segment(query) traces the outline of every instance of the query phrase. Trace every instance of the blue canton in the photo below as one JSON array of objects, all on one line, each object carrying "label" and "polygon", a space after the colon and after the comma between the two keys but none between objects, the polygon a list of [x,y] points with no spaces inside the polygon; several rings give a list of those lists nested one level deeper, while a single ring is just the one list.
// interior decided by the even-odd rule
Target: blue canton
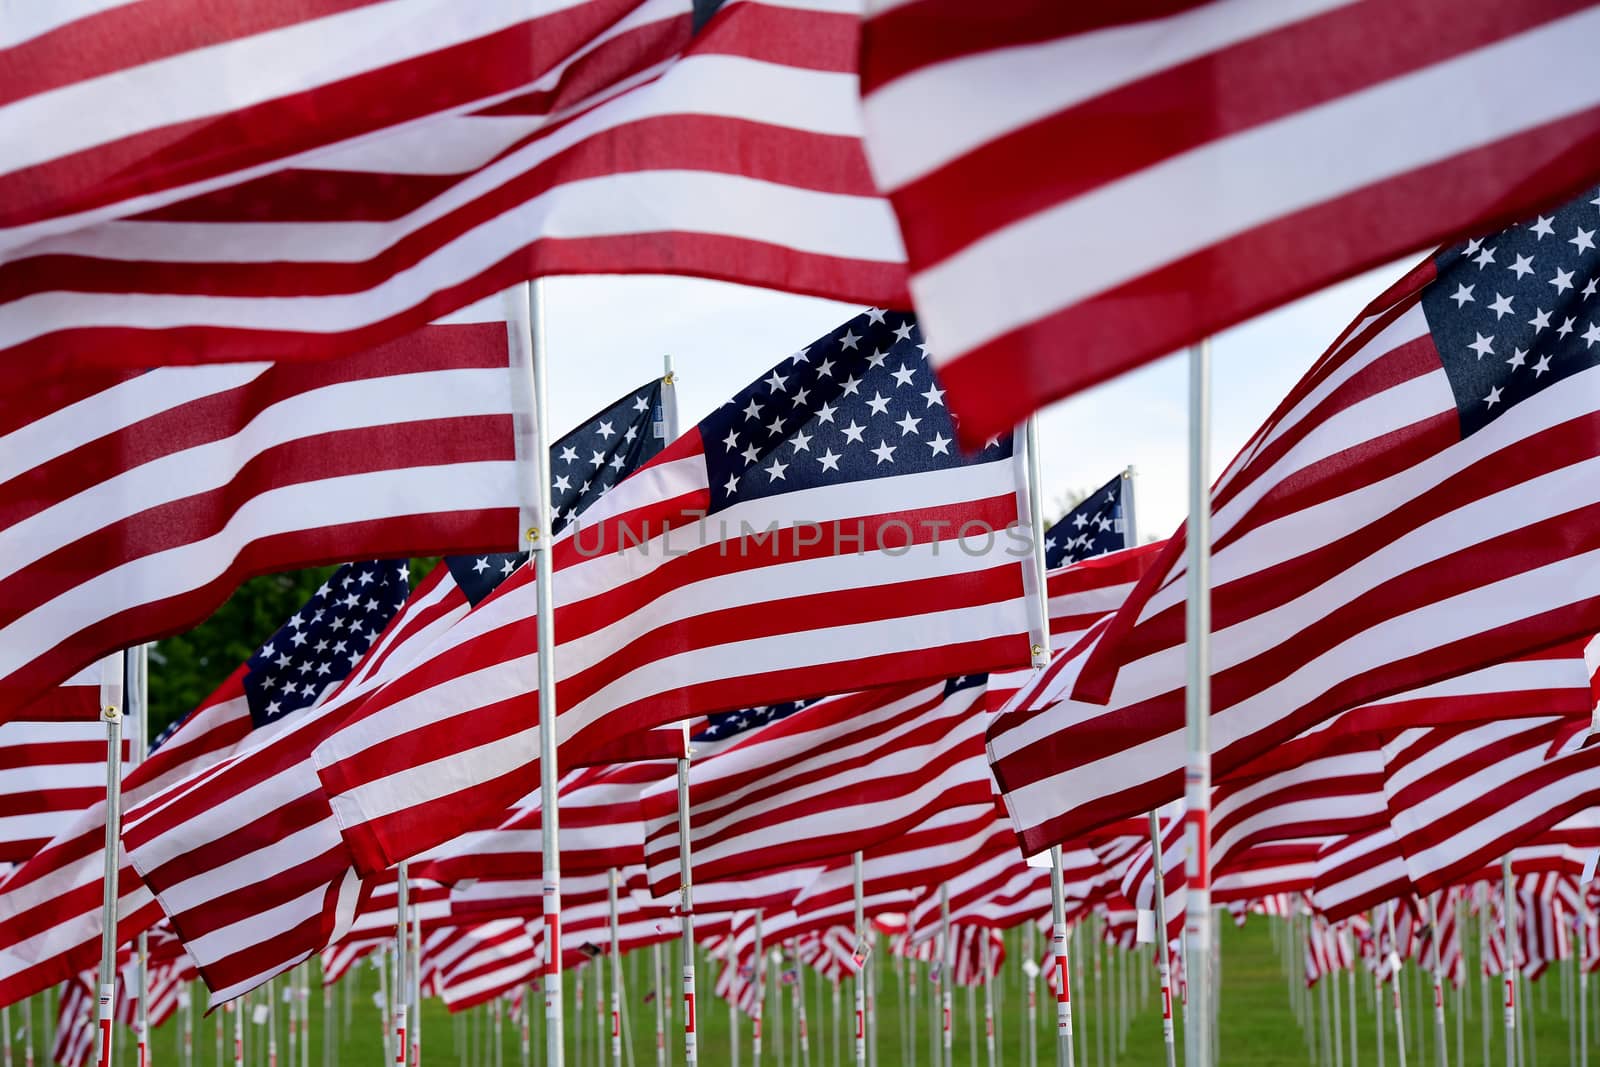
[{"label": "blue canton", "polygon": [[1423,290],[1422,303],[1429,327],[1455,397],[1462,435],[1468,437],[1520,402],[1553,384],[1600,361],[1600,194],[1592,189],[1549,214],[1447,250],[1434,259],[1438,277]]},{"label": "blue canton", "polygon": [[[553,445],[550,451],[551,495],[554,512],[553,530],[558,533],[576,516],[607,493],[614,486],[658,454],[665,445],[662,380],[656,379],[599,411]],[[479,603],[528,558],[525,552],[449,557],[445,561],[454,579],[473,606]]]},{"label": "blue canton", "polygon": [[253,726],[260,727],[311,705],[326,689],[344,679],[403,605],[409,592],[409,568],[404,560],[381,560],[346,564],[337,569],[295,615],[249,658],[243,684]]},{"label": "blue canton", "polygon": [[954,426],[928,362],[919,328],[911,314],[870,309],[782,362],[698,424],[705,447],[713,513],[742,501],[820,486],[938,470],[1011,457],[1011,435],[989,441],[976,455],[963,456],[954,442]]},{"label": "blue canton", "polygon": [[1066,515],[1047,530],[1045,540],[1045,559],[1047,570],[1126,547],[1126,527],[1123,496],[1124,477],[1120,474],[1081,502]]}]

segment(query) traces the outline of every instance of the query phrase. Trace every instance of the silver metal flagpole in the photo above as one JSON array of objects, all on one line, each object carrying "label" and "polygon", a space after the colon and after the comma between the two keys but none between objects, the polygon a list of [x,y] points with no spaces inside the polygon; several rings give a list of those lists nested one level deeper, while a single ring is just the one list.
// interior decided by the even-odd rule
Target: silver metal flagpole
[{"label": "silver metal flagpole", "polygon": [[[1581,950],[1578,954],[1578,1027],[1580,1055],[1579,1067],[1588,1067],[1589,1057],[1588,996],[1588,971],[1583,965]],[[1589,913],[1586,893],[1580,891],[1578,895],[1579,899],[1579,945],[1587,930]]]},{"label": "silver metal flagpole", "polygon": [[1067,925],[1065,917],[1061,846],[1053,846],[1050,850],[1053,939],[1053,949],[1057,970],[1057,1067],[1074,1067],[1073,1025],[1071,1003],[1071,988]]},{"label": "silver metal flagpole", "polygon": [[608,901],[611,967],[611,1054],[613,1067],[620,1067],[622,1055],[621,1030],[622,994],[620,938],[618,911],[618,871],[611,867],[608,878]]},{"label": "silver metal flagpole", "polygon": [[1516,983],[1519,969],[1517,964],[1518,946],[1517,928],[1514,918],[1515,899],[1513,892],[1512,869],[1511,859],[1509,853],[1502,857],[1502,926],[1506,957],[1503,970],[1504,980],[1504,1023],[1507,1066],[1514,1067],[1517,1063],[1516,1020]]},{"label": "silver metal flagpole", "polygon": [[408,1052],[407,1009],[409,999],[406,962],[408,937],[407,926],[409,888],[408,864],[403,861],[397,865],[397,914],[393,979],[391,983],[394,1018],[394,1063],[400,1067],[406,1064]]},{"label": "silver metal flagpole", "polygon": [[694,921],[692,897],[691,837],[689,798],[689,758],[680,758],[677,762],[678,812],[682,938],[682,962],[683,1000],[685,1015],[684,1046],[686,1067],[694,1067],[697,1063],[696,979],[694,956]]},{"label": "silver metal flagpole", "polygon": [[854,979],[855,1021],[855,1062],[858,1067],[865,1067],[867,1059],[866,1046],[866,960],[868,952],[865,942],[865,929],[862,867],[863,857],[859,850],[852,854],[853,904],[855,944],[854,954],[857,968]]},{"label": "silver metal flagpole", "polygon": [[[137,767],[142,761],[147,746],[148,696],[148,645],[140,644],[130,651],[128,660],[130,683],[124,701],[131,716],[130,767]],[[149,970],[148,933],[140,932],[135,941],[137,994],[135,1028],[138,1054],[137,1067],[147,1067],[149,1060]]]},{"label": "silver metal flagpole", "polygon": [[656,1032],[656,1067],[666,1067],[667,1060],[666,1049],[666,1035],[665,1004],[667,996],[661,943],[652,944],[652,984],[655,989],[654,1001]]},{"label": "silver metal flagpole", "polygon": [[1038,979],[1026,969],[1034,964],[1037,956],[1036,931],[1035,924],[1031,920],[1023,927],[1023,951],[1025,963],[1023,971],[1023,982],[1025,986],[1025,1017],[1027,1023],[1024,1042],[1026,1067],[1037,1067],[1037,1039],[1038,1035],[1037,996]]},{"label": "silver metal flagpole", "polygon": [[1171,983],[1163,866],[1163,853],[1157,814],[1153,810],[1148,817],[1153,856],[1155,935],[1162,1002],[1162,1020],[1166,1067],[1175,1067],[1175,1036],[1172,1016]]},{"label": "silver metal flagpole", "polygon": [[106,725],[107,747],[106,776],[106,819],[104,854],[101,960],[99,970],[98,1038],[100,1067],[112,1067],[114,1046],[112,1022],[115,1012],[116,912],[117,911],[121,806],[122,709],[128,684],[129,656],[119,651],[107,657],[102,663],[101,718]]},{"label": "silver metal flagpole", "polygon": [[1391,988],[1396,1037],[1397,1059],[1401,1067],[1406,1067],[1407,1061],[1406,1040],[1401,986],[1403,967],[1402,959],[1399,954],[1394,919],[1397,902],[1391,901],[1387,911],[1387,925],[1392,963]]},{"label": "silver metal flagpole", "polygon": [[410,950],[408,957],[410,967],[408,989],[411,1007],[410,1022],[412,1067],[421,1067],[422,1025],[422,1002],[420,986],[421,962],[420,907],[414,903],[410,905]]},{"label": "silver metal flagpole", "polygon": [[233,1063],[234,1067],[244,1067],[244,1018],[246,1003],[244,998],[238,1000],[229,1002],[227,1008],[233,1014],[234,1028],[234,1046]]},{"label": "silver metal flagpole", "polygon": [[800,1052],[799,1062],[804,1067],[811,1067],[809,1022],[806,1001],[805,976],[806,968],[796,953],[796,982],[795,989],[797,1034]]},{"label": "silver metal flagpole", "polygon": [[[393,1039],[394,1000],[391,989],[389,956],[391,951],[386,944],[379,948],[376,957],[376,963],[379,975],[381,1010],[383,1014],[382,1028],[383,1036],[383,1052],[385,1060],[392,1060],[394,1056]],[[241,1013],[244,1007],[240,1004]]]},{"label": "silver metal flagpole", "polygon": [[996,1057],[993,990],[992,986],[993,974],[992,945],[986,929],[982,934],[982,963],[984,970],[984,1007],[986,1060],[988,1067],[995,1067]]},{"label": "silver metal flagpole", "polygon": [[1437,903],[1438,894],[1434,893],[1428,899],[1433,930],[1433,976],[1434,1026],[1437,1050],[1436,1057],[1438,1067],[1448,1067],[1447,1038],[1444,1005],[1444,974],[1442,958],[1442,929],[1439,918]]},{"label": "silver metal flagpole", "polygon": [[940,889],[941,907],[940,946],[940,974],[942,1029],[942,1063],[948,1067],[953,1063],[953,976],[953,947],[951,943],[950,928],[948,883],[941,883]]},{"label": "silver metal flagpole", "polygon": [[755,987],[753,1019],[752,1058],[753,1067],[760,1067],[764,1048],[764,1022],[766,995],[765,969],[766,964],[763,940],[763,917],[761,911],[757,910],[754,917],[754,965],[752,977]]},{"label": "silver metal flagpole", "polygon": [[1189,516],[1187,532],[1187,647],[1186,726],[1187,756],[1186,781],[1186,951],[1186,976],[1192,1006],[1185,1032],[1186,1067],[1209,1067],[1212,1062],[1211,899],[1209,875],[1209,816],[1211,776],[1209,744],[1211,611],[1209,569],[1211,545],[1209,480],[1210,424],[1210,339],[1192,346],[1189,353]]},{"label": "silver metal flagpole", "polygon": [[1038,445],[1037,415],[1029,415],[1025,423],[1026,474],[1032,543],[1032,595],[1030,599],[1030,620],[1032,665],[1037,668],[1048,664],[1051,652],[1048,595],[1046,583],[1045,540],[1045,525],[1042,501],[1042,479]]}]

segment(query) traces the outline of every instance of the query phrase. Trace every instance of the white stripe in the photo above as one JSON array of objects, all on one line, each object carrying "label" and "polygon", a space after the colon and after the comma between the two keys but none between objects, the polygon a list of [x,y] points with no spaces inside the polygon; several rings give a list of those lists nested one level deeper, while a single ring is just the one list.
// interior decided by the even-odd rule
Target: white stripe
[{"label": "white stripe", "polygon": [[34,0],[0,0],[0,48],[11,48],[76,21],[135,2],[135,0],[53,0],[49,3],[39,3]]},{"label": "white stripe", "polygon": [[0,174],[13,172],[142,132],[221,115],[427,55],[581,4],[584,0],[492,0],[462,5],[448,0],[401,0],[374,4],[189,51],[76,82],[20,100],[0,110],[0,140],[9,145]]},{"label": "white stripe", "polygon": [[1039,43],[975,52],[909,72],[873,91],[864,98],[872,165],[879,187],[891,193],[985,144],[1099,96],[1246,40],[1348,4],[1354,0],[1278,0],[1270,4],[1250,3],[1210,4],[1184,13],[1060,37]]},{"label": "white stripe", "polygon": [[[1193,150],[1002,227],[913,277],[912,289],[935,363],[944,363],[987,342],[1228,238],[1313,206],[1600,104],[1600,71],[1590,60],[1588,42],[1600,37],[1600,11],[1589,9],[1515,37]],[[1138,232],[1160,240],[1129,240],[1128,219],[1139,219]],[[1080,272],[1063,273],[1062,265],[1082,264]]]}]

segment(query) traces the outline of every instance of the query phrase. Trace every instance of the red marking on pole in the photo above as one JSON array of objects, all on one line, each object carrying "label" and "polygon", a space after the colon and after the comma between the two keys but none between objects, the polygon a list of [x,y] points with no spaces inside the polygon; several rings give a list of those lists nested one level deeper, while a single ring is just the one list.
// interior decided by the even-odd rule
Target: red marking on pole
[{"label": "red marking on pole", "polygon": [[405,1067],[408,1047],[406,1039],[406,1027],[403,1023],[397,1027],[397,1045],[396,1054],[394,1062]]},{"label": "red marking on pole", "polygon": [[1056,957],[1059,988],[1057,994],[1057,1001],[1063,1003],[1070,1003],[1070,983],[1068,967],[1068,958],[1064,953]]},{"label": "red marking on pole", "polygon": [[1191,854],[1194,858],[1195,871],[1189,874],[1191,888],[1205,890],[1209,889],[1209,812],[1203,809],[1189,809],[1185,817],[1197,848]]},{"label": "red marking on pole", "polygon": [[546,976],[557,976],[561,973],[560,964],[561,927],[559,911],[552,915],[547,912],[545,918],[547,929],[546,945],[553,945],[558,947],[553,951],[549,951],[545,969]]},{"label": "red marking on pole", "polygon": [[1163,1019],[1169,1021],[1172,1019],[1172,1008],[1171,991],[1170,986],[1164,983],[1162,987],[1163,1011]]},{"label": "red marking on pole", "polygon": [[858,1008],[855,1012],[856,1024],[856,1031],[855,1036],[858,1041],[864,1038],[864,1012]]},{"label": "red marking on pole", "polygon": [[620,1013],[614,1010],[612,1013],[612,1037],[620,1037]]},{"label": "red marking on pole", "polygon": [[1504,1008],[1509,1009],[1514,1008],[1514,982],[1512,978],[1508,977],[1504,980],[1505,998]]},{"label": "red marking on pole", "polygon": [[696,1029],[695,1012],[695,995],[691,992],[685,992],[686,1020],[686,1033],[694,1033]]},{"label": "red marking on pole", "polygon": [[943,1029],[946,1033],[950,1032],[952,1023],[951,1016],[951,1008],[947,1006],[942,1009],[943,1023]]}]

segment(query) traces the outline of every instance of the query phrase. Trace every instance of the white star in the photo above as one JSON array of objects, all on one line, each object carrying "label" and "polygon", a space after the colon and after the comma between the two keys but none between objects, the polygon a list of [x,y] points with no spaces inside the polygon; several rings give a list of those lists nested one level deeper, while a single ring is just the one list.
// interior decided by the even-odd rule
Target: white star
[{"label": "white star", "polygon": [[787,379],[781,376],[774,370],[770,376],[763,380],[774,393],[779,392],[786,391],[786,385]]},{"label": "white star", "polygon": [[780,463],[776,457],[774,457],[772,464],[765,469],[769,476],[769,481],[784,480],[787,464]]},{"label": "white star", "polygon": [[874,397],[866,402],[871,409],[871,413],[875,415],[885,413],[889,402],[888,398],[883,398],[879,392],[875,391]]},{"label": "white star", "polygon": [[1550,325],[1550,312],[1537,308],[1533,319],[1528,320],[1528,324],[1533,327],[1536,333],[1541,331]]},{"label": "white star", "polygon": [[1548,354],[1541,356],[1532,369],[1536,377],[1541,376],[1545,371],[1549,370],[1550,356]]},{"label": "white star", "polygon": [[1481,360],[1482,356],[1493,354],[1492,345],[1494,340],[1493,336],[1486,337],[1480,333],[1475,333],[1475,341],[1467,347],[1477,353],[1477,358]]},{"label": "white star", "polygon": [[1489,393],[1486,399],[1486,403],[1488,407],[1492,407],[1495,403],[1500,402],[1502,389],[1496,385]]},{"label": "white star", "polygon": [[[303,625],[303,619],[301,613],[296,613],[289,621],[289,625],[297,629]],[[343,583],[346,587],[351,583],[352,578],[347,576]]]},{"label": "white star", "polygon": [[943,406],[942,398],[945,392],[934,383],[929,389],[921,394],[926,400],[928,409],[936,405]]},{"label": "white star", "polygon": [[852,418],[851,424],[841,429],[847,441],[858,443],[864,443],[862,439],[865,427],[858,426]]},{"label": "white star", "polygon": [[836,409],[833,405],[824,403],[817,411],[816,419],[820,423],[832,423]]},{"label": "white star", "polygon": [[857,348],[857,344],[861,338],[854,334],[852,330],[847,330],[846,334],[839,339],[841,348],[853,350]]},{"label": "white star", "polygon": [[1541,240],[1545,236],[1553,236],[1552,218],[1540,215],[1530,230]]},{"label": "white star", "polygon": [[325,639],[319,641],[315,647],[315,651],[319,653],[325,652],[328,649],[329,642]]},{"label": "white star", "polygon": [[1073,522],[1075,527],[1080,530],[1086,525],[1087,520],[1087,516],[1081,513],[1079,513],[1073,516]]},{"label": "white star", "polygon": [[570,491],[571,486],[569,477],[565,475],[560,475],[553,481],[553,487],[558,491],[564,493]]},{"label": "white star", "polygon": [[268,717],[276,716],[281,711],[281,704],[277,701],[273,701],[268,704],[266,709]]},{"label": "white star", "polygon": [[488,568],[488,561],[486,557],[479,557],[476,561],[473,567],[474,573],[481,574],[485,572]]},{"label": "white star", "polygon": [[364,586],[368,585],[374,580],[374,576],[370,570],[364,569],[358,575],[359,583]]},{"label": "white star", "polygon": [[736,491],[740,478],[736,475],[731,475],[723,487],[727,495],[733,495]]},{"label": "white star", "polygon": [[571,462],[577,460],[578,457],[575,448],[571,446],[564,446],[558,458],[562,462]]},{"label": "white star", "polygon": [[1600,326],[1592,321],[1590,326],[1581,337],[1586,343],[1586,347],[1592,348],[1596,342],[1600,342]]},{"label": "white star", "polygon": [[898,327],[894,331],[897,340],[903,341],[908,339],[912,330],[912,326],[909,322],[904,322]]},{"label": "white star", "polygon": [[630,423],[624,436],[625,442],[631,443],[636,439],[638,427]]},{"label": "white star", "polygon": [[906,365],[902,365],[901,369],[892,372],[893,376],[896,380],[897,386],[904,386],[911,385],[914,375],[914,371]]},{"label": "white star", "polygon": [[1507,360],[1508,366],[1514,369],[1522,367],[1525,363],[1525,358],[1527,354],[1527,350],[1520,348],[1516,348],[1512,357]]},{"label": "white star", "polygon": [[791,440],[795,452],[805,451],[809,451],[809,443],[811,439],[811,435],[806,434],[802,430],[797,432]]},{"label": "white star", "polygon": [[[503,562],[501,568],[501,572],[503,576],[510,576],[517,567],[512,557],[508,557]],[[365,638],[365,633],[361,636]]]},{"label": "white star", "polygon": [[908,411],[903,418],[896,423],[902,430],[902,436],[917,433],[921,419],[912,417]]},{"label": "white star", "polygon": [[753,463],[758,459],[760,454],[753,444],[746,447],[741,454],[747,465]]},{"label": "white star", "polygon": [[635,398],[633,408],[635,412],[644,413],[648,408],[648,400],[642,395]]},{"label": "white star", "polygon": [[878,465],[887,462],[893,462],[893,454],[895,450],[895,446],[890,446],[885,441],[880,441],[880,445],[870,451],[877,457]]},{"label": "white star", "polygon": [[624,461],[621,455],[618,455],[613,457],[611,461],[606,465],[619,472],[624,466]]},{"label": "white star", "polygon": [[797,351],[789,357],[791,362],[798,364],[809,362],[809,345]]},{"label": "white star", "polygon": [[1458,283],[1457,291],[1449,297],[1457,302],[1458,308],[1474,300],[1473,293],[1475,286],[1469,286]]},{"label": "white star", "polygon": [[1476,253],[1482,245],[1482,239],[1469,239],[1464,251],[1463,256],[1470,257]]},{"label": "white star", "polygon": [[592,466],[599,467],[605,462],[606,457],[604,452],[597,450],[592,453],[590,461]]},{"label": "white star", "polygon": [[948,447],[952,440],[943,437],[942,433],[937,433],[926,442],[932,450],[932,455],[949,455]]},{"label": "white star", "polygon": [[608,420],[600,423],[596,432],[604,439],[608,441],[611,436],[615,436],[616,432],[612,421]]},{"label": "white star", "polygon": [[1600,286],[1600,276],[1592,277],[1582,290],[1582,295],[1585,299],[1596,295],[1597,286]]},{"label": "white star", "polygon": [[877,368],[882,366],[886,359],[887,353],[880,349],[875,350],[873,354],[867,357],[867,361],[870,368]]},{"label": "white star", "polygon": [[1570,334],[1573,330],[1575,322],[1574,318],[1568,317],[1557,330],[1558,336],[1563,339]]},{"label": "white star", "polygon": [[885,313],[883,309],[875,308],[869,308],[865,313],[871,323],[885,325]]},{"label": "white star", "polygon": [[770,434],[777,435],[781,435],[784,421],[781,416],[775,416],[772,422],[766,425],[766,429]]},{"label": "white star", "polygon": [[820,377],[831,377],[834,364],[831,359],[825,359],[822,363],[818,365],[817,372]]},{"label": "white star", "polygon": [[754,419],[758,417],[761,409],[761,407],[752,395],[747,407],[742,411],[747,419]]},{"label": "white star", "polygon": [[1494,249],[1485,247],[1479,252],[1473,261],[1482,269],[1490,263],[1494,262]]},{"label": "white star", "polygon": [[841,395],[858,395],[860,380],[853,376],[844,381],[841,386]]},{"label": "white star", "polygon": [[330,665],[326,662],[322,662],[318,664],[317,673],[319,675],[327,675],[330,671]]},{"label": "white star", "polygon": [[728,435],[722,442],[728,451],[732,451],[736,449],[738,444],[738,439],[736,431],[731,428]]},{"label": "white star", "polygon": [[795,393],[792,401],[795,408],[799,409],[804,408],[807,403],[809,392],[809,388],[802,388]]},{"label": "white star", "polygon": [[291,641],[297,647],[303,646],[307,639],[306,634],[299,632],[292,634]]},{"label": "white star", "polygon": [[1497,292],[1495,301],[1491,304],[1490,309],[1495,312],[1497,321],[1507,314],[1513,313],[1512,304],[1512,297],[1506,296]]},{"label": "white star", "polygon": [[280,654],[275,661],[275,665],[281,668],[287,668],[293,662],[288,656]]},{"label": "white star", "polygon": [[1568,243],[1573,244],[1579,253],[1595,248],[1594,238],[1596,230],[1585,230],[1579,227],[1574,238],[1570,239]]},{"label": "white star", "polygon": [[1573,287],[1572,286],[1573,271],[1563,271],[1558,268],[1555,275],[1549,282],[1559,292],[1563,293]]},{"label": "white star", "polygon": [[1515,273],[1519,279],[1533,272],[1531,256],[1516,255],[1514,263],[1506,268]]},{"label": "white star", "polygon": [[836,471],[838,470],[838,462],[841,457],[833,453],[828,448],[825,452],[817,457],[822,469]]}]

